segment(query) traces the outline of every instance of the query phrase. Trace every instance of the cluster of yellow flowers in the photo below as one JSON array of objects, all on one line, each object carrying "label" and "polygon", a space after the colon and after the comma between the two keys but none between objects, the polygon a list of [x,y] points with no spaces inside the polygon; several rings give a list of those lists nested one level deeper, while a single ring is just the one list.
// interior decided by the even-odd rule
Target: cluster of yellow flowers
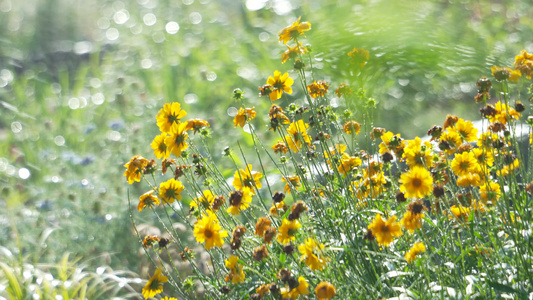
[{"label": "cluster of yellow flowers", "polygon": [[[402,262],[410,264],[431,248],[418,241],[409,248],[429,214],[445,213],[444,218],[458,226],[466,224],[473,216],[487,211],[500,200],[502,183],[498,179],[517,171],[520,166],[507,135],[501,134],[521,116],[520,104],[513,108],[505,101],[486,105],[481,109],[486,125],[481,131],[470,121],[449,114],[442,126],[433,126],[428,132],[430,139],[424,140],[418,137],[408,140],[382,128],[373,128],[370,135],[380,155],[370,155],[362,150],[356,152],[356,139],[362,127],[347,114],[341,123],[328,107],[317,105],[318,101],[328,100],[329,82],[318,80],[304,87],[310,108],[292,104],[285,109],[273,103],[268,113],[271,130],[278,134],[278,139],[270,149],[279,156],[278,162],[268,153],[285,185],[282,192],[273,190],[273,184],[261,161],[258,169],[247,163],[244,169],[232,158],[231,150],[225,150],[225,155],[231,158],[236,168],[232,178],[224,178],[213,163],[204,159],[191,141],[188,131],[206,132],[209,123],[200,119],[181,121],[187,114],[178,102],[165,104],[156,117],[161,134],[155,137],[151,145],[157,159],[161,159],[161,174],[171,169],[174,177],[157,185],[146,178],[157,170],[156,162],[136,155],[125,166],[125,176],[130,184],[146,179],[152,188],[139,197],[138,212],[148,207],[154,209],[161,205],[174,209],[172,204],[183,199],[182,193],[187,190],[190,196],[188,217],[182,209],[173,211],[190,222],[196,242],[224,259],[224,263],[209,262],[214,267],[222,266],[226,268],[224,283],[236,287],[247,284],[247,291],[255,290],[250,299],[261,299],[268,294],[277,294],[283,299],[294,299],[309,294],[309,280],[315,283],[315,296],[319,299],[332,299],[338,291],[327,276],[337,248],[332,246],[346,247],[345,241],[325,242],[328,234],[313,227],[320,222],[314,218],[327,218],[329,208],[339,209],[339,214],[348,212],[364,220],[365,237],[370,248],[374,239],[379,246],[391,249],[406,230],[410,236],[400,247],[407,251]],[[291,40],[295,42],[282,56],[282,62],[294,59],[296,72],[305,67],[297,62],[310,51],[298,41],[305,31],[310,30],[311,24],[299,20],[279,32],[279,40],[286,44]],[[280,100],[284,93],[291,94],[294,81],[288,74],[276,70],[258,90],[272,101]],[[158,268],[141,292],[146,299],[160,293],[167,279]],[[233,119],[234,127],[244,127],[256,118],[255,107],[247,108],[243,105]],[[362,68],[370,58],[367,50],[355,48],[347,54]],[[529,78],[527,70],[533,58],[524,51],[516,61],[516,70]],[[155,245],[164,249],[170,240],[147,235],[143,243],[146,248]],[[475,100],[486,100],[491,84],[487,78],[478,80],[479,93]],[[194,265],[190,249],[174,235],[172,239],[183,251],[180,257]],[[343,82],[336,91],[338,97],[351,96],[351,88]],[[335,125],[341,138],[333,139],[334,131],[324,130],[326,121]],[[497,80],[514,80],[513,70],[507,78],[497,77],[500,71],[492,69]],[[252,129],[253,141],[267,151]],[[395,198],[396,204],[389,206],[377,204]],[[361,213],[366,206],[371,206],[372,217]],[[226,285],[219,289],[224,295],[231,292],[230,286]],[[299,260],[289,261],[296,249],[300,253]],[[253,261],[261,264],[262,272],[253,269]],[[337,220],[321,226],[326,227],[345,222]],[[362,228],[356,228],[348,238],[354,238]],[[286,194],[292,196],[292,205],[285,203]],[[310,113],[309,124],[300,116]],[[291,170],[286,154],[290,155],[293,166]],[[342,232],[343,228],[332,228],[333,232]],[[254,234],[247,233],[254,223]],[[395,162],[398,174],[392,174]],[[264,200],[272,197],[271,206]],[[204,185],[198,183],[203,176]],[[240,93],[235,99],[242,100]]]},{"label": "cluster of yellow flowers", "polygon": [[[432,194],[438,204],[438,199],[444,196],[444,185],[449,182],[449,169],[455,176],[455,184],[459,187],[471,190],[468,195],[474,190],[480,197],[479,201],[468,198],[462,198],[463,203],[453,204],[450,208],[452,218],[460,222],[467,221],[471,213],[486,212],[488,205],[495,205],[501,194],[500,185],[492,174],[496,155],[499,159],[500,167],[495,173],[498,177],[506,176],[515,171],[519,166],[519,161],[514,155],[511,149],[509,140],[497,133],[504,130],[511,120],[519,118],[520,113],[500,101],[493,105],[487,105],[481,109],[489,123],[485,132],[479,134],[473,123],[451,115],[446,118],[443,127],[435,126],[427,132],[432,141],[442,152],[437,151],[429,141],[422,143],[418,137],[411,141],[405,141],[400,136],[387,132],[381,135],[382,142],[379,147],[383,160],[387,158],[393,159],[395,155],[410,168],[400,176],[400,192],[396,199],[413,199],[400,222],[396,222],[396,216],[391,217],[384,221],[379,213],[368,228],[379,244],[387,247],[393,242],[394,238],[402,235],[402,227],[412,233],[422,226],[423,211],[427,209],[420,200]],[[423,244],[417,243],[405,256],[408,262],[413,261],[418,253],[425,252]],[[477,143],[477,147],[472,144]]]}]

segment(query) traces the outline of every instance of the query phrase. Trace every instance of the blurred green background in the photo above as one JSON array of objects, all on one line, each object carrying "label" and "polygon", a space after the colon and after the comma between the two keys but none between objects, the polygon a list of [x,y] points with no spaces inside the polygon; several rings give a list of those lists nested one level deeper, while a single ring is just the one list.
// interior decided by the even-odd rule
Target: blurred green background
[{"label": "blurred green background", "polygon": [[[267,139],[269,135],[263,119],[271,103],[267,98],[258,98],[258,89],[275,70],[291,71],[290,63],[280,64],[281,53],[287,49],[278,42],[277,32],[300,17],[313,25],[306,35],[315,58],[312,63],[315,79],[324,79],[331,83],[330,95],[334,104],[354,108],[357,118],[362,118],[358,103],[345,103],[332,92],[343,81],[355,89],[362,87],[379,102],[371,125],[386,128],[407,138],[423,135],[432,124],[441,124],[449,112],[468,119],[478,118],[478,109],[473,100],[476,90],[475,82],[482,75],[490,76],[491,65],[512,66],[515,57],[523,48],[533,52],[533,7],[528,0],[472,1],[402,1],[374,0],[370,1],[208,0],[118,0],[114,1],[26,0],[0,0],[0,245],[30,264],[58,262],[67,250],[93,271],[103,266],[145,274],[147,263],[132,229],[128,210],[127,191],[136,196],[143,192],[141,185],[128,186],[122,175],[124,163],[137,153],[152,158],[150,144],[156,132],[155,115],[165,102],[179,101],[192,118],[203,118],[209,121],[214,132],[213,151],[217,155],[232,141],[243,138],[240,130],[233,130],[231,111],[240,105],[232,100],[233,88],[243,88],[248,106],[256,106],[258,129]],[[355,47],[368,49],[371,55],[368,64],[361,70],[353,69],[346,54]],[[300,102],[303,94],[298,86],[288,100]],[[140,214],[141,223],[156,224],[150,214]]]}]

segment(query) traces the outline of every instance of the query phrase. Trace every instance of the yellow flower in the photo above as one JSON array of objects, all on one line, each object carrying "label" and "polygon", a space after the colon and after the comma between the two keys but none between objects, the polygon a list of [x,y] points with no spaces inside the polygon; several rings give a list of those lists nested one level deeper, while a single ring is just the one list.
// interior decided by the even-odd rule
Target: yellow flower
[{"label": "yellow flower", "polygon": [[470,207],[475,213],[482,213],[487,211],[488,210],[485,205],[481,201],[473,200]]},{"label": "yellow flower", "polygon": [[352,89],[348,85],[344,83],[340,83],[339,87],[336,89],[335,94],[336,94],[338,98],[341,98],[343,96],[350,95],[353,93]]},{"label": "yellow flower", "polygon": [[143,157],[139,155],[135,155],[137,156],[132,157],[129,162],[125,164],[126,170],[123,175],[127,178],[129,184],[133,184],[135,181],[140,182],[142,173],[147,165],[148,165],[149,161]]},{"label": "yellow flower", "polygon": [[332,298],[336,295],[336,290],[334,286],[330,283],[326,281],[322,281],[316,286],[315,291],[316,296],[319,300],[323,300],[327,299],[328,300]]},{"label": "yellow flower", "polygon": [[343,129],[343,131],[348,134],[351,134],[352,132],[357,135],[358,134],[360,133],[360,127],[361,127],[359,123],[355,121],[348,121],[344,124]]},{"label": "yellow flower", "polygon": [[187,125],[185,129],[186,131],[191,130],[196,134],[200,129],[206,127],[210,127],[210,125],[206,120],[200,119],[192,119],[187,121]]},{"label": "yellow flower", "polygon": [[352,51],[348,52],[348,56],[350,56],[352,61],[350,62],[357,64],[361,67],[365,66],[367,62],[369,59],[369,51],[366,50],[361,48],[354,48]]},{"label": "yellow flower", "polygon": [[156,117],[157,121],[157,125],[159,126],[161,132],[165,133],[169,132],[171,127],[175,124],[180,123],[180,119],[187,115],[186,111],[182,110],[180,103],[175,102],[173,103],[166,103],[162,109],[158,113]]},{"label": "yellow flower", "polygon": [[362,161],[359,157],[351,156],[347,153],[343,153],[340,162],[339,166],[337,168],[339,173],[340,173],[345,176],[356,167],[361,165]]},{"label": "yellow flower", "polygon": [[353,193],[353,197],[361,201],[367,198],[370,191],[367,184],[368,180],[361,179],[357,181],[352,181],[349,187],[349,190]]},{"label": "yellow flower", "polygon": [[156,269],[155,273],[154,274],[148,281],[142,290],[142,294],[146,300],[147,298],[153,297],[163,291],[163,283],[167,282],[169,280],[166,276],[162,274],[160,269]]},{"label": "yellow flower", "polygon": [[501,192],[500,186],[498,183],[492,182],[488,182],[488,186],[487,184],[482,185],[480,188],[479,193],[480,191],[480,196],[484,203],[495,204],[498,199],[500,198]]},{"label": "yellow flower", "polygon": [[269,211],[271,215],[278,215],[278,211],[285,211],[287,208],[284,202],[285,201],[282,201],[278,203],[273,203],[273,204]]},{"label": "yellow flower", "polygon": [[318,242],[312,238],[307,238],[304,244],[300,244],[298,247],[299,252],[302,254],[299,261],[305,261],[305,263],[312,271],[317,270],[323,270],[329,260],[326,256],[325,258],[323,254],[324,245]]},{"label": "yellow flower", "polygon": [[269,95],[271,101],[274,101],[280,99],[284,91],[288,94],[292,94],[292,87],[294,80],[290,78],[288,73],[281,74],[278,70],[275,70],[273,78],[271,75],[267,80],[267,85],[269,85],[273,88]]},{"label": "yellow flower", "polygon": [[288,94],[292,94],[292,87],[294,80],[289,77],[289,72],[282,75],[280,71],[276,70],[274,73],[274,77],[270,76],[267,80],[267,85],[272,86],[272,92],[268,95],[271,101],[275,101],[281,98],[284,92]]},{"label": "yellow flower", "polygon": [[404,150],[403,157],[410,168],[417,166],[428,168],[431,168],[433,164],[433,155],[431,151],[432,147],[430,143],[426,141],[423,146],[419,137],[415,137],[415,139],[407,142],[407,144]]},{"label": "yellow flower", "polygon": [[273,146],[270,148],[273,149],[274,153],[279,154],[277,153],[282,153],[284,154],[288,152],[288,148],[287,147],[283,141],[277,141],[277,143]]},{"label": "yellow flower", "polygon": [[485,132],[481,134],[478,140],[477,145],[478,147],[486,149],[486,151],[490,150],[493,146],[493,143],[499,140],[499,138],[497,134],[490,132]]},{"label": "yellow flower", "polygon": [[522,50],[520,54],[515,57],[515,70],[516,70],[520,71],[522,75],[524,75],[529,79],[531,79],[531,76],[533,72],[533,55],[528,53],[526,50]]},{"label": "yellow flower", "polygon": [[140,196],[139,200],[140,200],[137,208],[139,212],[142,212],[143,208],[147,207],[145,206],[152,207],[152,205],[158,205],[161,203],[159,199],[152,194],[156,191],[154,190],[152,190]]},{"label": "yellow flower", "polygon": [[433,180],[429,171],[421,167],[415,166],[407,172],[402,174],[400,179],[401,183],[400,190],[405,193],[405,198],[422,198],[432,192],[432,186]]},{"label": "yellow flower", "polygon": [[394,240],[394,237],[398,237],[402,235],[401,226],[396,220],[396,216],[391,217],[385,221],[382,219],[380,214],[377,214],[373,222],[367,227],[373,232],[371,233],[375,236],[378,243],[383,246],[388,247],[390,243]]},{"label": "yellow flower", "polygon": [[246,120],[251,120],[255,118],[256,117],[256,113],[254,110],[255,107],[250,108],[246,108],[246,109],[241,107],[238,112],[238,113],[234,118],[234,127],[241,126],[239,127],[244,127]]},{"label": "yellow flower", "polygon": [[200,205],[204,207],[206,209],[211,209],[212,206],[214,202],[215,197],[212,192],[211,190],[205,190],[202,192],[202,196],[199,197],[194,199],[189,204],[191,210],[195,209],[196,208]]},{"label": "yellow flower", "polygon": [[480,165],[486,166],[488,167],[492,167],[494,162],[494,157],[493,152],[489,150],[491,149],[479,148],[474,148],[472,150]]},{"label": "yellow flower", "polygon": [[250,189],[245,187],[241,190],[237,190],[231,193],[230,195],[229,202],[230,206],[227,208],[227,212],[231,213],[233,215],[239,215],[240,211],[245,209],[249,207],[249,206],[252,201],[252,194]]},{"label": "yellow flower", "polygon": [[256,293],[263,297],[268,293],[270,292],[270,287],[271,289],[272,284],[263,284],[256,289]]},{"label": "yellow flower", "polygon": [[333,147],[329,147],[328,151],[325,151],[324,153],[324,157],[328,160],[326,160],[329,166],[330,165],[331,167],[331,160],[328,158],[333,157],[334,157],[344,152],[347,148],[347,146],[343,144],[335,144],[335,146]]},{"label": "yellow flower", "polygon": [[288,146],[293,152],[298,152],[302,145],[302,141],[307,144],[311,144],[311,140],[307,132],[307,128],[310,126],[302,120],[297,120],[299,121],[291,123],[287,130],[289,134],[285,136]]},{"label": "yellow flower", "polygon": [[244,282],[245,278],[245,275],[243,271],[243,267],[239,264],[238,263],[239,258],[235,255],[231,255],[226,261],[225,259],[225,265],[230,271],[230,272],[225,278],[225,282],[231,281],[231,283],[236,284]]},{"label": "yellow flower", "polygon": [[301,187],[300,177],[298,176],[290,176],[288,177],[282,177],[282,181],[287,182],[284,188],[284,192],[290,194],[291,192],[291,186],[295,189],[299,189],[297,188]]},{"label": "yellow flower", "polygon": [[519,70],[511,70],[511,75],[510,73],[509,81],[515,82],[516,84],[522,75],[521,71]]},{"label": "yellow flower", "polygon": [[262,187],[260,180],[263,176],[260,172],[252,171],[252,165],[248,164],[246,170],[240,169],[234,173],[233,187],[238,190],[242,190],[247,188],[252,195],[255,195],[256,193],[254,188],[259,189]]},{"label": "yellow flower", "polygon": [[382,143],[379,144],[379,152],[380,154],[384,154],[388,152],[392,152],[396,153],[400,158],[403,154],[403,150],[406,144],[404,140],[402,139],[400,134],[395,135],[391,132],[389,131],[384,133],[381,136]]},{"label": "yellow flower", "polygon": [[304,277],[300,276],[298,280],[299,285],[295,288],[291,290],[288,289],[290,288],[284,287],[286,288],[281,288],[281,293],[282,299],[295,299],[299,297],[297,296],[304,295],[310,294],[308,288],[309,284],[307,282]]},{"label": "yellow flower", "polygon": [[280,106],[273,104],[272,105],[268,113],[268,115],[270,119],[270,130],[274,131],[280,128],[280,125],[283,124],[285,125],[290,123],[290,121]]},{"label": "yellow flower", "polygon": [[464,153],[456,154],[451,163],[451,167],[454,173],[458,176],[464,176],[470,173],[480,173],[481,169],[479,164],[474,153],[472,152],[462,152]]},{"label": "yellow flower", "polygon": [[205,249],[208,250],[216,246],[221,248],[224,242],[223,238],[228,236],[227,231],[223,230],[222,229],[217,218],[215,214],[207,210],[207,215],[202,214],[202,218],[195,223],[193,232],[196,239],[199,244],[205,242]]},{"label": "yellow flower", "polygon": [[476,129],[471,121],[466,121],[463,119],[458,119],[454,126],[449,128],[449,131],[457,132],[460,136],[462,140],[468,142],[472,142],[477,141],[477,134],[478,130]]},{"label": "yellow flower", "polygon": [[184,189],[184,187],[182,183],[172,178],[160,184],[159,191],[159,197],[162,198],[163,202],[166,203],[172,203],[176,200],[179,200],[178,201],[182,199],[181,193]]},{"label": "yellow flower", "polygon": [[514,160],[511,164],[507,164],[503,166],[501,170],[497,170],[496,172],[497,176],[501,176],[504,177],[508,175],[513,173],[515,170],[519,168],[520,164],[519,160],[518,159],[514,159]]},{"label": "yellow flower", "polygon": [[[450,155],[456,152],[458,147],[462,144],[462,140],[460,134],[455,131],[446,131],[441,134],[440,139],[439,147],[443,150],[449,155]],[[445,142],[446,146],[447,147],[443,148],[442,149],[441,145]]]},{"label": "yellow flower", "polygon": [[457,178],[457,185],[463,187],[480,186],[482,182],[482,177],[477,173],[468,173],[468,174],[461,176]]},{"label": "yellow flower", "polygon": [[168,158],[170,154],[170,152],[165,142],[167,135],[166,133],[162,133],[154,138],[153,142],[151,143],[151,147],[154,151],[154,155],[159,159],[164,158]]},{"label": "yellow flower", "polygon": [[304,54],[308,52],[307,48],[303,46],[301,42],[299,42],[294,46],[292,46],[286,45],[288,49],[282,54],[282,61],[280,62],[284,63],[289,59],[293,59],[297,58],[299,54]]},{"label": "yellow flower", "polygon": [[183,123],[174,123],[168,132],[169,136],[165,137],[165,143],[168,149],[171,153],[177,157],[181,157],[181,152],[188,148],[188,144],[186,142],[187,136],[188,138],[188,133],[186,132],[187,122]]},{"label": "yellow flower", "polygon": [[[365,195],[366,192],[366,197],[370,193],[371,198],[374,198],[384,191],[384,186],[387,182],[387,178],[381,170],[379,166],[374,163],[376,162],[370,162],[370,172],[369,174],[368,169],[363,171],[363,177],[360,183],[360,187]],[[363,198],[357,198],[361,200]]]},{"label": "yellow flower", "polygon": [[329,84],[326,81],[322,80],[318,80],[320,81],[315,81],[306,87],[311,97],[316,98],[325,96],[329,88]]},{"label": "yellow flower", "polygon": [[415,260],[417,255],[426,251],[426,248],[423,242],[419,242],[415,243],[405,255],[406,256],[404,256],[408,263],[410,263]]},{"label": "yellow flower", "polygon": [[146,235],[148,236],[145,236],[142,243],[145,248],[149,248],[153,246],[155,243],[161,241],[159,240],[161,239],[156,236]]},{"label": "yellow flower", "polygon": [[411,211],[406,211],[403,216],[402,221],[401,219],[400,223],[404,228],[408,229],[410,233],[413,233],[415,229],[421,228],[422,224],[422,218],[423,214],[421,213],[414,213]]},{"label": "yellow flower", "polygon": [[290,243],[291,241],[295,240],[295,235],[297,231],[301,226],[301,225],[298,220],[294,220],[290,221],[286,219],[283,219],[281,225],[278,229],[279,233],[277,237],[278,242],[279,242],[285,245],[286,244]]},{"label": "yellow flower", "polygon": [[462,206],[462,205],[456,206],[458,205],[453,205],[450,209],[452,213],[453,217],[454,217],[458,220],[467,220],[470,214],[470,208]]},{"label": "yellow flower", "polygon": [[279,41],[282,41],[285,45],[289,40],[293,39],[295,40],[301,35],[303,35],[303,32],[311,29],[311,24],[308,22],[304,22],[300,23],[300,21],[301,17],[299,17],[297,21],[296,21],[291,25],[283,29],[278,33],[279,37]]},{"label": "yellow flower", "polygon": [[496,114],[489,116],[489,120],[491,123],[498,122],[505,124],[513,119],[517,119],[520,117],[520,113],[518,112],[513,108],[504,104],[500,101],[499,101],[494,105],[495,111],[496,109]]}]

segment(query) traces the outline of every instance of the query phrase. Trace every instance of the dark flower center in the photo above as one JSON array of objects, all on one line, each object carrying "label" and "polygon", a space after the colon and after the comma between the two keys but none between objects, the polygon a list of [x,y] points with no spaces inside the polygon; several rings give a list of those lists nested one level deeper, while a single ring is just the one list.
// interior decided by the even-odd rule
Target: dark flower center
[{"label": "dark flower center", "polygon": [[185,136],[182,134],[178,135],[177,135],[175,139],[175,141],[176,145],[180,145],[183,144],[185,140]]},{"label": "dark flower center", "polygon": [[463,162],[460,164],[460,168],[463,170],[468,170],[469,166],[469,163],[467,162]]},{"label": "dark flower center", "polygon": [[155,290],[159,289],[159,285],[160,285],[159,281],[156,279],[154,279],[150,284],[150,290]]},{"label": "dark flower center", "polygon": [[418,178],[415,178],[414,180],[413,178],[412,185],[417,188],[421,186],[422,184],[422,180]]},{"label": "dark flower center", "polygon": [[177,116],[177,115],[170,114],[169,113],[168,118],[169,123],[173,124],[174,122],[178,122],[179,120]]}]

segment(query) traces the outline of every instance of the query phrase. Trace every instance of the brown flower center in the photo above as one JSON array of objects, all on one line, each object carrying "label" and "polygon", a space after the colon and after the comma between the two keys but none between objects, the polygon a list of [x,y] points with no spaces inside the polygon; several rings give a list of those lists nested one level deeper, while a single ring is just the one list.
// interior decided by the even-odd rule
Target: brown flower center
[{"label": "brown flower center", "polygon": [[418,178],[415,178],[414,180],[413,178],[412,185],[417,188],[421,186],[422,184],[422,180]]},{"label": "brown flower center", "polygon": [[205,237],[209,239],[209,238],[213,237],[214,233],[209,229],[206,229],[204,232]]}]

